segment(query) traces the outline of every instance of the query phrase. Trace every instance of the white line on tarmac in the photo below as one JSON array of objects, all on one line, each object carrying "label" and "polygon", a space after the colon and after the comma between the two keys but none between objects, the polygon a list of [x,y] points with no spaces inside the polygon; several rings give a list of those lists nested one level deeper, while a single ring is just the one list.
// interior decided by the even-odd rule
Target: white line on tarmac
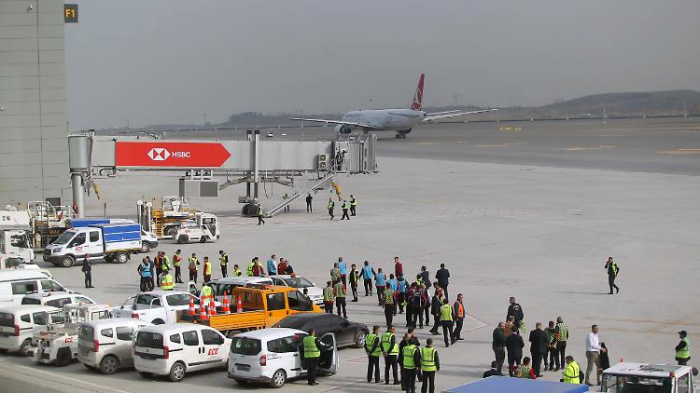
[{"label": "white line on tarmac", "polygon": [[101,389],[97,391],[102,391],[106,390],[121,393],[132,393],[127,391],[123,390],[106,387],[102,385],[92,383],[80,380],[75,378],[63,376],[58,374],[37,369],[21,365],[14,365],[20,368],[26,369],[30,372],[30,376],[36,373],[42,373],[53,377],[60,378],[76,383],[90,386]]}]

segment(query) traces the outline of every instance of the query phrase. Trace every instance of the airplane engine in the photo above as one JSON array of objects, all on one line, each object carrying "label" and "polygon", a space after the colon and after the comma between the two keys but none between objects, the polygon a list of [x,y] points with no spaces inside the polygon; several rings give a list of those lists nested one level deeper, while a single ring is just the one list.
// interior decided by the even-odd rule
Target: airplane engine
[{"label": "airplane engine", "polygon": [[343,134],[350,134],[352,130],[350,126],[346,125],[344,125],[338,124],[340,125],[336,125],[335,129],[336,133]]}]

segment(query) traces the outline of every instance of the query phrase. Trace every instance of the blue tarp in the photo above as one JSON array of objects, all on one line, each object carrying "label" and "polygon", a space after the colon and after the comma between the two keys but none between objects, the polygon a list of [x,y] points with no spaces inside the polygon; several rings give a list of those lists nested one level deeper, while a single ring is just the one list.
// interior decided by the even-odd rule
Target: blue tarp
[{"label": "blue tarp", "polygon": [[490,377],[481,380],[451,388],[443,391],[447,393],[480,393],[484,392],[493,393],[570,393],[588,392],[588,385],[578,385],[547,381],[525,379],[505,377]]},{"label": "blue tarp", "polygon": [[113,243],[127,241],[141,240],[141,228],[140,224],[129,224],[126,223],[122,224],[98,224],[92,226],[102,228],[104,240],[105,243]]}]

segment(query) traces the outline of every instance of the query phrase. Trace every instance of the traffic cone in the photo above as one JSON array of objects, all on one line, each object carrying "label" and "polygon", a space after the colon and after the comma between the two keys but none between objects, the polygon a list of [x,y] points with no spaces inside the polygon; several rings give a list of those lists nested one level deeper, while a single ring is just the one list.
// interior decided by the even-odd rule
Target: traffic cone
[{"label": "traffic cone", "polygon": [[240,296],[237,299],[237,313],[241,313],[243,311],[242,304]]},{"label": "traffic cone", "polygon": [[223,302],[222,313],[225,314],[230,314],[230,307],[228,299],[228,295],[224,291],[223,298]]},{"label": "traffic cone", "polygon": [[217,314],[216,307],[213,297],[210,302],[209,311],[209,315],[212,316],[216,316]]},{"label": "traffic cone", "polygon": [[204,304],[201,304],[200,307],[199,318],[200,322],[204,322],[208,321],[208,316]]},{"label": "traffic cone", "polygon": [[189,307],[187,316],[196,316],[196,311],[194,301],[194,297],[195,296],[191,295]]}]

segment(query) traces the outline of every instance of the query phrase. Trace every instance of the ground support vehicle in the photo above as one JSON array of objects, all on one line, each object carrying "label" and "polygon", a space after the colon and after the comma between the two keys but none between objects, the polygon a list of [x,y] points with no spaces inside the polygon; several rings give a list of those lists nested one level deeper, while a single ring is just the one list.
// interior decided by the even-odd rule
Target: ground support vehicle
[{"label": "ground support vehicle", "polygon": [[183,291],[167,291],[155,290],[148,292],[140,293],[127,299],[120,307],[113,308],[113,312],[114,318],[129,318],[136,319],[157,325],[177,322],[179,318],[178,314],[186,314],[189,309],[190,299],[194,300],[195,307],[199,308],[200,300],[198,297]]},{"label": "ground support vehicle", "polygon": [[201,243],[212,242],[216,242],[220,236],[220,232],[218,219],[215,215],[207,213],[196,213],[193,219],[183,222],[173,235],[173,239],[175,239],[178,244],[197,242]]},{"label": "ground support vehicle", "polygon": [[650,393],[695,393],[696,384],[693,380],[694,369],[689,366],[654,364],[646,364],[621,362],[603,371],[601,392],[616,393],[628,392],[633,393],[637,392]]},{"label": "ground support vehicle", "polygon": [[[128,219],[114,218],[75,218],[66,220],[68,228],[78,228],[104,224],[135,224],[134,221]],[[159,243],[158,239],[154,233],[146,231],[141,227],[141,248],[139,252],[146,253],[153,249],[157,248]]]},{"label": "ground support vehicle", "polygon": [[121,368],[133,367],[133,339],[136,332],[144,326],[154,326],[149,323],[134,319],[112,318],[85,322],[80,325],[78,340],[78,361],[88,368],[97,370],[103,374],[114,374]]},{"label": "ground support vehicle", "polygon": [[0,350],[10,352],[15,352],[23,356],[27,355],[27,351],[31,346],[33,334],[52,325],[62,323],[63,314],[62,310],[48,306],[13,306],[0,308]]},{"label": "ground support vehicle", "polygon": [[28,211],[0,210],[0,269],[16,267],[24,263],[31,263],[34,259],[35,255],[32,247],[30,217]]},{"label": "ground support vehicle", "polygon": [[75,292],[47,292],[43,293],[34,293],[26,295],[22,298],[21,305],[45,305],[59,308],[63,308],[65,305],[72,304],[79,304],[83,305],[88,304],[96,304],[95,301],[85,295]]},{"label": "ground support vehicle", "polygon": [[125,223],[118,223],[114,224],[99,224],[67,230],[45,249],[43,259],[57,266],[70,267],[74,265],[77,260],[82,260],[88,253],[90,261],[103,259],[108,262],[126,263],[130,258],[130,253],[140,251],[142,247],[141,232],[141,224]]}]

